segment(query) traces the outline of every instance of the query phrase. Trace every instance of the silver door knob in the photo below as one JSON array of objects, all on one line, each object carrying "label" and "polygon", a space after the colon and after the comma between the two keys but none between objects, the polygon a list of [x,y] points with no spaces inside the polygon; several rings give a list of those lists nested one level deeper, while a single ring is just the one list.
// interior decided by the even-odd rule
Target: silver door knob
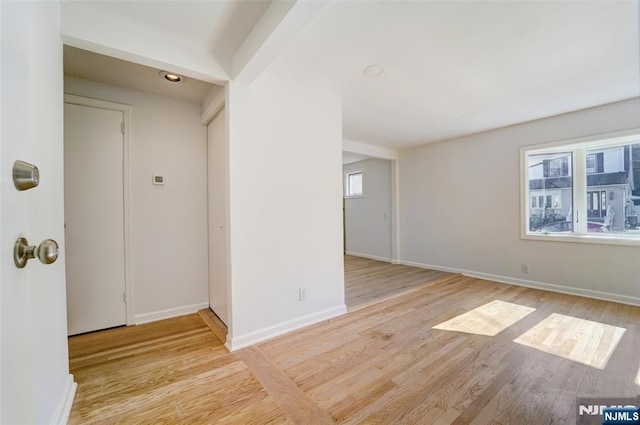
[{"label": "silver door knob", "polygon": [[54,240],[50,239],[45,240],[38,246],[30,246],[26,238],[21,237],[16,240],[14,247],[14,262],[17,268],[24,268],[29,260],[37,257],[43,264],[51,264],[57,260],[59,252],[59,246]]}]

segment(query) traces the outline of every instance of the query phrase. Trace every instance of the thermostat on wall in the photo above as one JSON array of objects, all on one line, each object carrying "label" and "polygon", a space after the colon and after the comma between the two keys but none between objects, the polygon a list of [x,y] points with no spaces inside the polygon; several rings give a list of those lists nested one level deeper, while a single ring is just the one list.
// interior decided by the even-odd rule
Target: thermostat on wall
[{"label": "thermostat on wall", "polygon": [[156,185],[163,185],[165,184],[165,180],[163,175],[153,175],[153,184]]}]

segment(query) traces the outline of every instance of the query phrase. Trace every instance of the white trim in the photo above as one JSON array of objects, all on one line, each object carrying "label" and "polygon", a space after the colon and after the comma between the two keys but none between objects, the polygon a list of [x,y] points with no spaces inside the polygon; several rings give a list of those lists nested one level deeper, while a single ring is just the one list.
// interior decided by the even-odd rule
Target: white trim
[{"label": "white trim", "polygon": [[396,263],[399,264],[414,267],[433,270],[451,273],[465,274],[470,271],[461,269],[455,268],[446,267],[420,263],[400,260]]},{"label": "white trim", "polygon": [[138,325],[165,319],[181,316],[198,312],[200,310],[209,308],[209,301],[205,302],[167,309],[148,313],[139,314],[135,316],[135,324]]},{"label": "white trim", "polygon": [[382,257],[370,255],[368,254],[346,251],[345,254],[346,255],[364,258],[379,261],[392,263],[394,261],[390,258]]},{"label": "white trim", "polygon": [[401,247],[400,240],[401,236],[400,227],[401,227],[400,220],[400,204],[399,200],[400,194],[400,161],[397,159],[391,161],[392,179],[391,177],[392,189],[392,227],[391,231],[392,239],[392,248],[391,252],[393,265],[397,263],[401,255]]},{"label": "white trim", "polygon": [[202,108],[201,119],[203,125],[208,125],[218,114],[225,106],[226,97],[224,87],[216,95],[212,97],[208,96],[203,102]]},{"label": "white trim", "polygon": [[134,286],[132,268],[133,263],[132,254],[133,250],[131,221],[131,163],[130,159],[131,155],[131,144],[132,106],[85,97],[67,94],[64,94],[64,103],[95,108],[117,111],[123,113],[124,126],[123,143],[123,215],[124,237],[124,256],[125,278],[126,310],[126,325],[134,325]]},{"label": "white trim", "polygon": [[415,267],[455,273],[459,273],[465,276],[518,286],[577,296],[579,296],[606,301],[615,302],[635,306],[640,306],[640,297],[631,296],[587,289],[534,281],[515,278],[507,276],[497,275],[461,269],[437,266],[405,261],[400,261],[401,264]]},{"label": "white trim", "polygon": [[343,139],[343,151],[359,154],[381,159],[396,160],[399,158],[398,151],[394,149],[378,146],[346,139]]},{"label": "white trim", "polygon": [[67,424],[74,399],[77,388],[77,384],[74,380],[73,375],[69,374],[67,377],[64,390],[53,415],[51,423],[53,425],[63,425]]},{"label": "white trim", "polygon": [[616,146],[627,143],[631,143],[637,141],[640,131],[640,127],[631,127],[631,128],[613,132],[602,133],[569,139],[564,139],[538,144],[528,145],[521,147],[521,153],[523,150],[529,153],[546,153],[561,152],[578,148],[585,149],[589,149]]},{"label": "white trim", "polygon": [[322,321],[346,314],[347,308],[345,304],[307,315],[302,317],[270,326],[239,336],[228,336],[225,345],[229,351],[235,351],[264,341],[289,332],[318,323]]},{"label": "white trim", "polygon": [[640,238],[633,236],[628,237],[621,233],[591,233],[582,235],[576,234],[540,234],[538,235],[530,233],[520,237],[524,240],[532,240],[552,242],[587,243],[592,244],[612,245],[633,246],[637,247],[640,246]]}]

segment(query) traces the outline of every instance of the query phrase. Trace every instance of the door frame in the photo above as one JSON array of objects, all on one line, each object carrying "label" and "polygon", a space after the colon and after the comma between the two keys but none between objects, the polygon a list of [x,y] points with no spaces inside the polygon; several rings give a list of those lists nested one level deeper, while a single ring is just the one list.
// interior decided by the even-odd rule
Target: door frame
[{"label": "door frame", "polygon": [[123,212],[124,234],[124,248],[125,290],[126,326],[135,325],[132,267],[132,240],[130,196],[130,155],[131,137],[130,133],[131,124],[132,106],[73,95],[64,94],[64,103],[69,104],[115,111],[122,112],[124,121],[123,138]]}]

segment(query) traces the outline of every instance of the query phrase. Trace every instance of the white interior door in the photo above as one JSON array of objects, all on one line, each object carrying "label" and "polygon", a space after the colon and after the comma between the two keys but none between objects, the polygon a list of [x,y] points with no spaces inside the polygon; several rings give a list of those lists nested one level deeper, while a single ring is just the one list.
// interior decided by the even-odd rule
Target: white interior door
[{"label": "white interior door", "polygon": [[227,178],[226,163],[227,151],[226,147],[225,114],[223,109],[208,126],[208,190],[209,212],[209,297],[210,307],[224,323],[228,325],[228,274],[227,261],[228,257],[227,248]]},{"label": "white interior door", "polygon": [[[63,192],[63,129],[62,125],[63,93],[63,67],[59,23],[59,2],[22,2],[0,1],[1,76],[0,81],[1,106],[0,115],[0,352],[0,424],[35,424],[66,423],[75,388],[68,366],[68,344],[66,334]],[[13,243],[20,237],[26,238],[30,245],[38,245],[45,239],[54,239],[59,245],[59,256],[53,264],[44,265],[37,259],[30,259],[24,268],[17,268],[13,259]],[[39,167],[39,186],[19,192],[12,181],[12,169],[15,160],[26,161]]]},{"label": "white interior door", "polygon": [[124,143],[123,132],[124,112],[70,104],[64,104],[64,185],[67,293],[68,329],[70,335],[122,325],[126,323],[125,283],[124,220],[123,163]]}]

